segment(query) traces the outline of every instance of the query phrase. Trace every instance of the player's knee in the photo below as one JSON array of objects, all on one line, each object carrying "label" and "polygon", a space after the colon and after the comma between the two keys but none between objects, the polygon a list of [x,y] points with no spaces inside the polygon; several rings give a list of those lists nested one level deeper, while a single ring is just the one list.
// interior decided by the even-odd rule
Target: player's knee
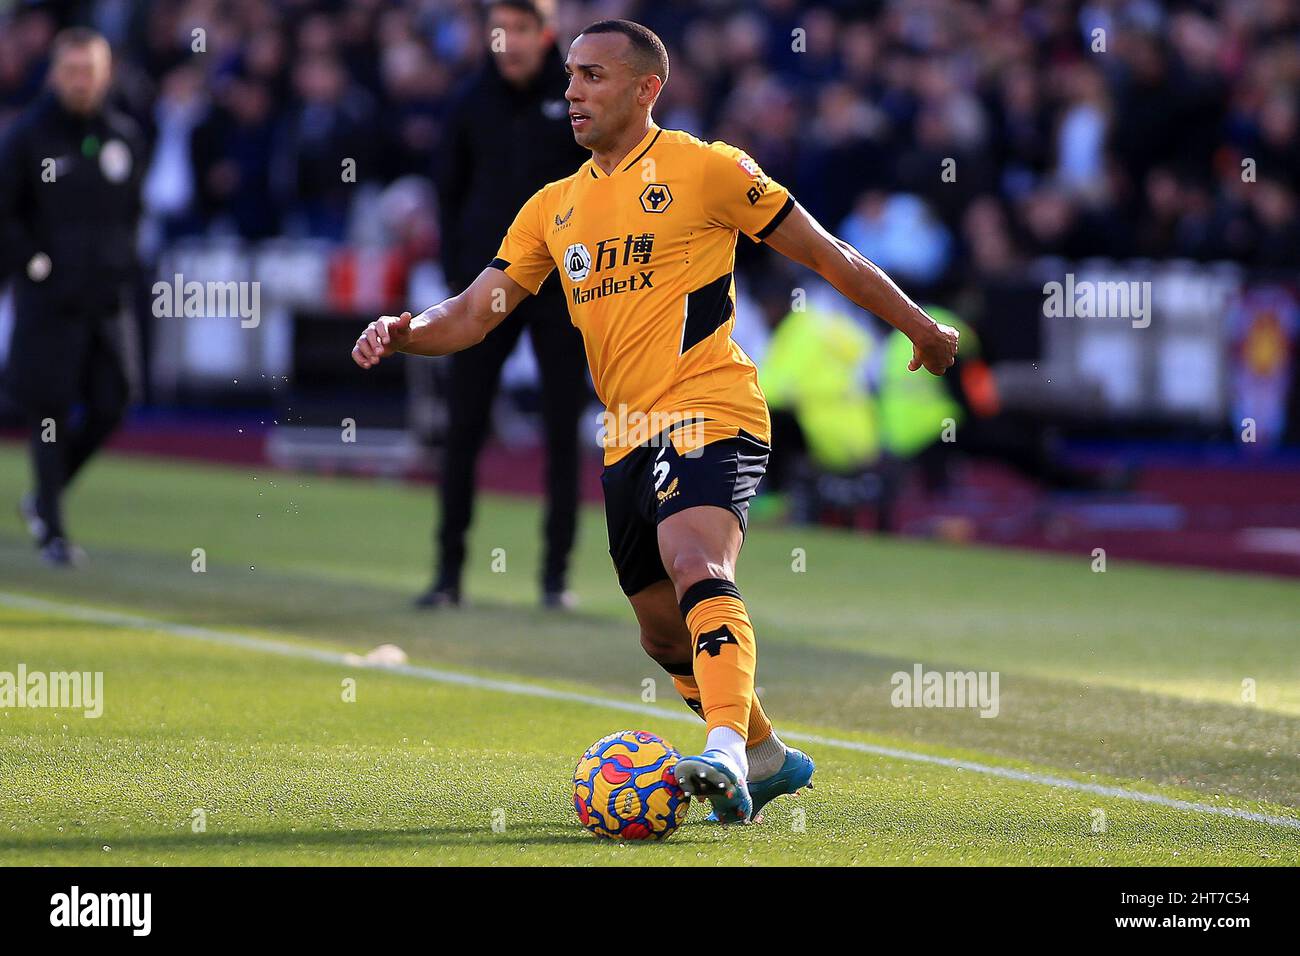
[{"label": "player's knee", "polygon": [[733,571],[723,562],[712,558],[702,550],[689,549],[681,551],[674,555],[668,571],[679,593],[698,581],[710,578],[720,578],[731,580]]},{"label": "player's knee", "polygon": [[[683,648],[677,634],[667,634],[660,630],[641,627],[641,645],[649,657],[661,665],[674,663],[682,658]],[[689,656],[689,635],[686,652]]]}]

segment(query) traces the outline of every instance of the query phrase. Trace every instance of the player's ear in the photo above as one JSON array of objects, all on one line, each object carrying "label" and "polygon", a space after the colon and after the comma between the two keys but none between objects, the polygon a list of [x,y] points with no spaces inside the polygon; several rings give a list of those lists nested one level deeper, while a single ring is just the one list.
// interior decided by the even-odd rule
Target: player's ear
[{"label": "player's ear", "polygon": [[656,101],[663,85],[662,81],[656,74],[648,74],[641,80],[638,98],[639,102],[648,107],[652,107]]}]

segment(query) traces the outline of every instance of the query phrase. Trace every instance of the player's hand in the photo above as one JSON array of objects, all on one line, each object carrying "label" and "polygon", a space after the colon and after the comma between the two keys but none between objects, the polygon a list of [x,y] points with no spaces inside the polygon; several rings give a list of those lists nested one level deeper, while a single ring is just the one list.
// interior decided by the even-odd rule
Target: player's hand
[{"label": "player's hand", "polygon": [[399,317],[384,316],[370,323],[359,337],[352,351],[353,360],[363,369],[371,368],[381,360],[402,350],[410,340],[412,316],[410,312],[403,312]]},{"label": "player's hand", "polygon": [[923,367],[933,375],[943,375],[947,369],[955,363],[958,347],[959,331],[951,326],[934,323],[929,334],[918,341],[914,341],[914,353],[908,367],[913,372]]}]

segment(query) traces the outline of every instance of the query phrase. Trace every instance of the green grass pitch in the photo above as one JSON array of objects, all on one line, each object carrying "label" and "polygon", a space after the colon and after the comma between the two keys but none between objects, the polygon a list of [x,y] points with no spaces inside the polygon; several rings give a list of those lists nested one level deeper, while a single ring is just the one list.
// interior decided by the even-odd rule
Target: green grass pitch
[{"label": "green grass pitch", "polygon": [[[774,803],[759,826],[723,829],[706,825],[703,805],[670,841],[643,845],[597,841],[578,828],[569,800],[571,767],[591,740],[625,726],[657,731],[685,750],[702,744],[703,731],[638,645],[632,615],[613,579],[599,510],[584,510],[572,579],[583,605],[573,614],[536,609],[539,512],[535,502],[485,495],[479,506],[466,584],[473,604],[456,612],[416,613],[408,599],[428,582],[433,492],[412,486],[112,457],[96,463],[69,501],[69,523],[92,555],[88,567],[70,574],[41,567],[15,518],[0,520],[0,669],[103,671],[104,716],[45,709],[0,709],[0,865],[55,864],[1083,864],[1297,865],[1299,857],[1300,779],[1300,658],[1296,651],[1300,586],[1288,581],[1155,568],[1113,561],[1102,575],[1090,571],[1091,555],[1049,556],[754,524],[738,574],[759,635],[759,686],[779,729],[833,740],[805,745],[818,762],[817,790]],[[999,671],[1000,714],[891,707],[890,674],[925,668]],[[347,665],[337,656],[395,642],[438,679]],[[0,505],[26,489],[26,463],[15,445],[0,447]],[[225,640],[225,634],[290,645],[290,655]],[[344,700],[344,680],[355,681],[355,701]],[[207,572],[191,570],[201,547]]]}]

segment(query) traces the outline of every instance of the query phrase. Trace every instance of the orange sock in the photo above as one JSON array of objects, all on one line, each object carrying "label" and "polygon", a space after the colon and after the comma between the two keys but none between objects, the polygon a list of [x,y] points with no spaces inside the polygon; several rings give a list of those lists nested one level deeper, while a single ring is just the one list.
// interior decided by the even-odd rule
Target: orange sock
[{"label": "orange sock", "polygon": [[744,603],[734,583],[717,577],[692,583],[681,600],[681,611],[691,635],[693,654],[693,673],[700,695],[704,717],[709,730],[719,727],[728,727],[747,739],[754,698],[753,692],[756,657],[755,637]]},{"label": "orange sock", "polygon": [[[746,747],[751,748],[763,742],[771,736],[773,727],[762,706],[759,697],[755,694],[752,699],[746,738]],[[699,687],[693,674],[676,674],[670,672],[677,690],[688,706],[704,719],[704,715]]]}]

